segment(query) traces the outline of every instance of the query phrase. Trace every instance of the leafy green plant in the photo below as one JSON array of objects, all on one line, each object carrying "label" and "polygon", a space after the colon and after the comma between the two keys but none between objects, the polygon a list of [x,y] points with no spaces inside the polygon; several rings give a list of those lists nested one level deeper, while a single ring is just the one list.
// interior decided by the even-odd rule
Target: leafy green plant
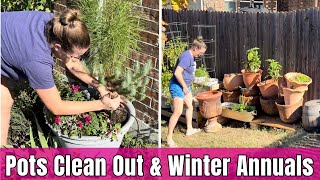
[{"label": "leafy green plant", "polygon": [[206,69],[202,64],[201,67],[197,68],[195,72],[195,77],[208,77],[206,78],[210,77],[209,74]]},{"label": "leafy green plant", "polygon": [[294,81],[298,82],[307,83],[305,82],[310,82],[311,80],[312,79],[308,76],[304,74],[300,74],[294,77]]},{"label": "leafy green plant", "polygon": [[274,80],[278,80],[281,76],[282,77],[280,74],[281,69],[282,71],[282,66],[277,61],[273,59],[269,59],[265,61],[269,62],[268,72],[268,76],[266,76],[266,78],[270,78]]},{"label": "leafy green plant", "polygon": [[242,94],[239,98],[239,104],[235,104],[230,108],[235,111],[243,112],[245,111],[250,112],[255,110],[255,107],[253,106],[248,106],[248,100],[245,100],[244,96]]},{"label": "leafy green plant", "polygon": [[[142,67],[136,61],[134,65],[128,64],[132,61],[127,58],[135,51],[139,50],[138,43],[141,31],[144,29],[144,25],[141,20],[142,14],[140,10],[138,10],[137,5],[140,1],[138,0],[105,0],[101,1],[93,0],[77,0],[72,3],[76,5],[80,8],[83,16],[83,20],[86,24],[90,32],[91,44],[88,59],[85,63],[89,73],[100,81],[101,84],[108,86],[110,90],[114,90],[131,100],[137,99],[142,100],[144,96],[148,82],[147,74],[149,74],[151,67],[151,62]],[[125,68],[132,66],[132,69]]]},{"label": "leafy green plant", "polygon": [[1,3],[1,10],[2,12],[11,11],[21,11],[25,10],[30,11],[42,11],[51,12],[51,8],[53,0],[13,0],[2,0]]},{"label": "leafy green plant", "polygon": [[144,142],[144,140],[140,138],[136,137],[134,137],[130,134],[126,134],[123,139],[121,146],[121,147],[128,148],[153,148],[151,147],[155,148],[158,147],[157,144],[151,144],[147,142]]},{"label": "leafy green plant", "polygon": [[256,48],[252,48],[248,50],[247,51],[247,60],[248,61],[244,62],[244,67],[245,69],[249,69],[251,73],[252,72],[257,72],[257,71],[260,67],[261,66],[261,62],[259,52],[258,53],[259,48],[255,47]]},{"label": "leafy green plant", "polygon": [[171,95],[169,89],[170,80],[172,76],[172,72],[170,71],[164,71],[166,72],[162,72],[161,77],[162,75],[161,84],[162,82],[162,86],[161,86],[163,90],[162,92],[162,96],[167,98],[167,101],[164,103],[169,104],[171,103]]}]

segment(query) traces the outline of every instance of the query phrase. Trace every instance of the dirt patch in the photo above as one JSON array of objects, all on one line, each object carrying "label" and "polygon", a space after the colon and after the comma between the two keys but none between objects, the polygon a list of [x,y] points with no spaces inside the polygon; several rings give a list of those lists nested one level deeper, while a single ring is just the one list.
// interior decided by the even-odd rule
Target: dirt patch
[{"label": "dirt patch", "polygon": [[125,107],[121,107],[121,105],[119,108],[114,111],[111,112],[110,117],[111,122],[120,123],[123,125],[127,119],[128,115],[128,111]]}]

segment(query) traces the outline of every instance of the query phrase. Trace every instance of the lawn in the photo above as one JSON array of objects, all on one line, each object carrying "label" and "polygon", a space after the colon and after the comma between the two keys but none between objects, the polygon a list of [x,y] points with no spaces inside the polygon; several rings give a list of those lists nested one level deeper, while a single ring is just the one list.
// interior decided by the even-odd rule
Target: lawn
[{"label": "lawn", "polygon": [[[192,136],[185,136],[186,126],[183,124],[178,122],[174,132],[174,140],[179,147],[200,147],[217,148],[221,147],[236,148],[265,147],[278,147],[284,145],[283,141],[289,144],[291,142],[287,140],[294,136],[299,132],[303,134],[301,130],[295,132],[286,130],[264,127],[256,129],[252,129],[248,128],[248,124],[246,123],[231,120],[227,124],[223,125],[223,129],[216,133],[207,133],[203,131],[199,133]],[[166,139],[168,122],[166,120],[162,120],[162,126],[161,130],[162,134],[162,147],[166,147]]]}]

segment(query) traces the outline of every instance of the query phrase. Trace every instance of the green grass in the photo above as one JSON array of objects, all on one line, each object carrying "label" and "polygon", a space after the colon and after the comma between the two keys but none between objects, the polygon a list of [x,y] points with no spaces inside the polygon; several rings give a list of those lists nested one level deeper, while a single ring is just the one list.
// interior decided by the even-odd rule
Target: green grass
[{"label": "green grass", "polygon": [[[280,129],[276,129],[265,127],[257,129],[251,129],[247,128],[245,123],[240,122],[236,121],[232,121],[229,125],[223,126],[222,130],[216,133],[207,133],[203,131],[199,133],[192,136],[185,136],[186,126],[183,124],[178,123],[175,129],[173,138],[176,143],[179,147],[199,147],[220,148],[225,147],[232,148],[269,147],[278,147],[280,142],[284,139],[293,134],[293,132]],[[167,121],[162,121],[162,130],[161,128],[162,136],[162,147],[166,147],[167,125],[168,127]]]}]

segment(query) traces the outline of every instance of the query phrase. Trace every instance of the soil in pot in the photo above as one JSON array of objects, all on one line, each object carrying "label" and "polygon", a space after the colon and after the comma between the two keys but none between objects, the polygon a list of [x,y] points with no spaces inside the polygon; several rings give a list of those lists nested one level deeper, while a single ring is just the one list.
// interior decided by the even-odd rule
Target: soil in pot
[{"label": "soil in pot", "polygon": [[218,91],[205,91],[207,92],[198,93],[196,96],[197,101],[198,99],[200,112],[204,118],[209,119],[213,118],[221,114],[222,110],[221,103],[221,99],[222,93]]},{"label": "soil in pot", "polygon": [[251,89],[246,88],[242,88],[241,91],[242,95],[248,97],[252,96],[256,96],[259,95],[260,91],[259,93],[259,89],[255,88]]},{"label": "soil in pot", "polygon": [[284,98],[285,104],[288,105],[292,105],[297,103],[303,98],[304,94],[308,89],[308,87],[304,86],[305,87],[300,87],[295,89],[287,88],[283,88]]},{"label": "soil in pot", "polygon": [[266,99],[262,97],[260,97],[260,104],[263,112],[267,114],[268,115],[274,116],[278,116],[279,114],[276,104],[276,103],[278,99]]},{"label": "soil in pot", "polygon": [[293,88],[306,87],[310,84],[312,83],[312,79],[308,76],[304,74],[295,72],[289,72],[284,75],[285,78],[287,83],[287,87],[289,88]]},{"label": "soil in pot", "polygon": [[243,75],[240,73],[230,73],[228,74],[224,74],[223,85],[225,89],[229,91],[233,91],[239,89],[239,87],[243,87],[244,85],[243,79]]},{"label": "soil in pot", "polygon": [[248,70],[244,69],[241,70],[241,71],[243,75],[243,80],[246,87],[247,88],[251,89],[252,88],[256,87],[257,84],[261,82],[261,78],[262,74],[263,71],[260,69],[256,72],[249,72]]},{"label": "soil in pot", "polygon": [[253,106],[258,106],[260,103],[260,96],[250,96],[248,97],[244,97],[244,101],[247,102],[249,103],[246,105]]},{"label": "soil in pot", "polygon": [[259,88],[262,95],[265,99],[276,99],[278,96],[279,90],[278,81],[276,80],[265,80],[267,81],[263,81],[257,84],[257,85]]},{"label": "soil in pot", "polygon": [[223,102],[233,102],[238,103],[239,101],[239,97],[241,94],[241,92],[239,91],[222,91],[223,98]]},{"label": "soil in pot", "polygon": [[117,109],[111,112],[110,113],[110,121],[117,123],[121,123],[122,127],[125,124],[128,118],[128,110],[124,107],[119,106]]},{"label": "soil in pot", "polygon": [[280,99],[276,102],[276,105],[278,109],[280,117],[281,120],[286,123],[293,123],[301,119],[302,115],[303,98],[298,103],[290,105],[284,105],[284,101]]}]

